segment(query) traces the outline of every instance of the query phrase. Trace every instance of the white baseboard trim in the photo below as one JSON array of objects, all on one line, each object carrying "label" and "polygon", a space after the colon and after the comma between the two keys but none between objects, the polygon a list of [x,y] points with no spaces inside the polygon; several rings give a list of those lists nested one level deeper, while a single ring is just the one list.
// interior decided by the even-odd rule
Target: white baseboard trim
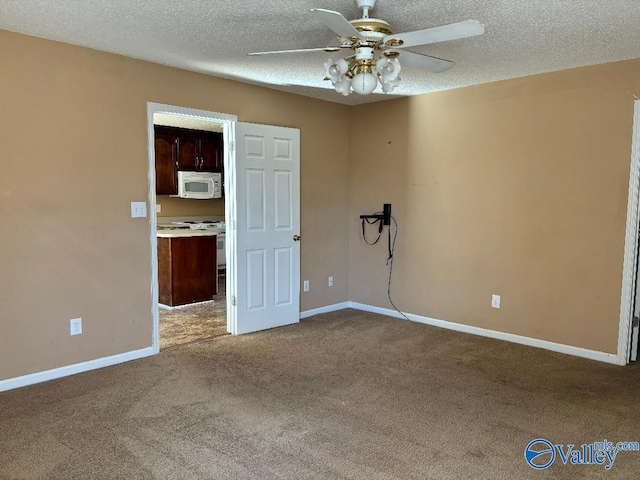
[{"label": "white baseboard trim", "polygon": [[[616,355],[548,341],[472,326],[440,320],[413,314],[405,313],[410,320],[432,326],[496,339],[589,359],[617,365],[626,365],[626,359],[621,359]],[[6,391],[51,380],[118,364],[154,355],[153,347],[146,348],[40,372],[4,380],[0,380],[0,392]],[[300,312],[300,320],[317,315],[350,308],[402,319],[403,317],[395,310],[354,302],[344,302]]]},{"label": "white baseboard trim", "polygon": [[142,349],[128,352],[62,367],[0,381],[0,392],[14,389],[47,381],[88,371],[118,364],[150,356],[154,354],[153,347],[149,347]]},{"label": "white baseboard trim", "polygon": [[300,312],[300,319],[308,318],[319,314],[328,313],[348,308],[351,308],[351,302],[344,302],[327,306],[326,306]]},{"label": "white baseboard trim", "polygon": [[[472,326],[440,320],[413,314],[404,313],[410,320],[432,326],[496,339],[552,351],[617,365],[626,365],[626,360],[620,359],[617,355],[543,340]],[[350,308],[384,315],[402,319],[404,318],[395,310],[368,305],[355,302],[348,302]]]}]

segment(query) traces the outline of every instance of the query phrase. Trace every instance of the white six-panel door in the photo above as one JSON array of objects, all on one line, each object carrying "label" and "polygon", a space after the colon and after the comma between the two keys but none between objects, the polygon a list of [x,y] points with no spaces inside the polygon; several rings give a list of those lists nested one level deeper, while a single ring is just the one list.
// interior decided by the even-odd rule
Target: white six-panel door
[{"label": "white six-panel door", "polygon": [[299,322],[300,254],[300,242],[295,240],[300,232],[300,137],[298,129],[242,123],[237,122],[235,132],[236,155],[235,170],[235,202],[237,206],[236,243],[237,247],[235,324],[232,333],[241,334],[295,323]]}]

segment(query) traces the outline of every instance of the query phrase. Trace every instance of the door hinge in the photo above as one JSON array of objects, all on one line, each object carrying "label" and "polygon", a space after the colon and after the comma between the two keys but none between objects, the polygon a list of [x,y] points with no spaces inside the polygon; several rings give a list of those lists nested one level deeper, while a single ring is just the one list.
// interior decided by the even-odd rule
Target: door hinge
[{"label": "door hinge", "polygon": [[236,300],[236,296],[231,296],[231,304],[232,306],[236,306],[237,305]]},{"label": "door hinge", "polygon": [[235,149],[235,143],[234,141],[230,141],[229,144],[229,151],[233,152]]},{"label": "door hinge", "polygon": [[637,328],[640,327],[640,318],[638,317],[633,317],[632,322],[632,326],[633,328]]}]

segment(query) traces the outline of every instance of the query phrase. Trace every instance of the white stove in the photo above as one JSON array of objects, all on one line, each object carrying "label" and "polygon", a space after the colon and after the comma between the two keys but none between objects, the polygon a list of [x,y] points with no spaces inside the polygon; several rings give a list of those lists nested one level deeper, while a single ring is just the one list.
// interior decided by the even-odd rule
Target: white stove
[{"label": "white stove", "polygon": [[226,232],[226,224],[224,221],[212,222],[207,221],[203,222],[196,223],[186,222],[189,226],[190,229],[197,230],[205,230],[216,231],[222,233]]},{"label": "white stove", "polygon": [[226,229],[226,223],[223,221],[173,221],[169,223],[158,223],[157,228],[159,230],[163,230],[170,229],[168,230],[185,229],[202,230],[215,231],[221,233],[225,233]]}]

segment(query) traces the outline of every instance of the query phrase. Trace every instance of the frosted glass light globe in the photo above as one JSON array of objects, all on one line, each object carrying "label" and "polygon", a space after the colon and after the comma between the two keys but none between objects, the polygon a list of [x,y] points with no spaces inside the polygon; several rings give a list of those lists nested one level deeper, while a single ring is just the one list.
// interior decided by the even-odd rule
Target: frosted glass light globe
[{"label": "frosted glass light globe", "polygon": [[348,62],[345,59],[341,58],[336,62],[336,66],[342,75],[346,74],[349,68]]},{"label": "frosted glass light globe", "polygon": [[399,77],[389,82],[385,81],[381,76],[380,81],[384,93],[389,93],[393,92],[394,88],[399,85],[401,81]]},{"label": "frosted glass light globe", "polygon": [[353,77],[351,84],[353,91],[361,95],[367,95],[373,92],[377,86],[378,81],[376,76],[367,72],[363,72],[359,73]]},{"label": "frosted glass light globe", "polygon": [[341,73],[337,64],[330,59],[324,63],[325,71],[325,76],[329,78],[333,84],[338,81]]},{"label": "frosted glass light globe", "polygon": [[389,58],[383,57],[376,63],[376,70],[380,77],[383,82],[390,82],[398,78],[401,70],[401,64],[397,58]]},{"label": "frosted glass light globe", "polygon": [[340,80],[334,84],[334,87],[337,92],[340,93],[345,96],[348,96],[350,92],[351,86],[351,81],[348,77],[344,76],[342,76]]}]

